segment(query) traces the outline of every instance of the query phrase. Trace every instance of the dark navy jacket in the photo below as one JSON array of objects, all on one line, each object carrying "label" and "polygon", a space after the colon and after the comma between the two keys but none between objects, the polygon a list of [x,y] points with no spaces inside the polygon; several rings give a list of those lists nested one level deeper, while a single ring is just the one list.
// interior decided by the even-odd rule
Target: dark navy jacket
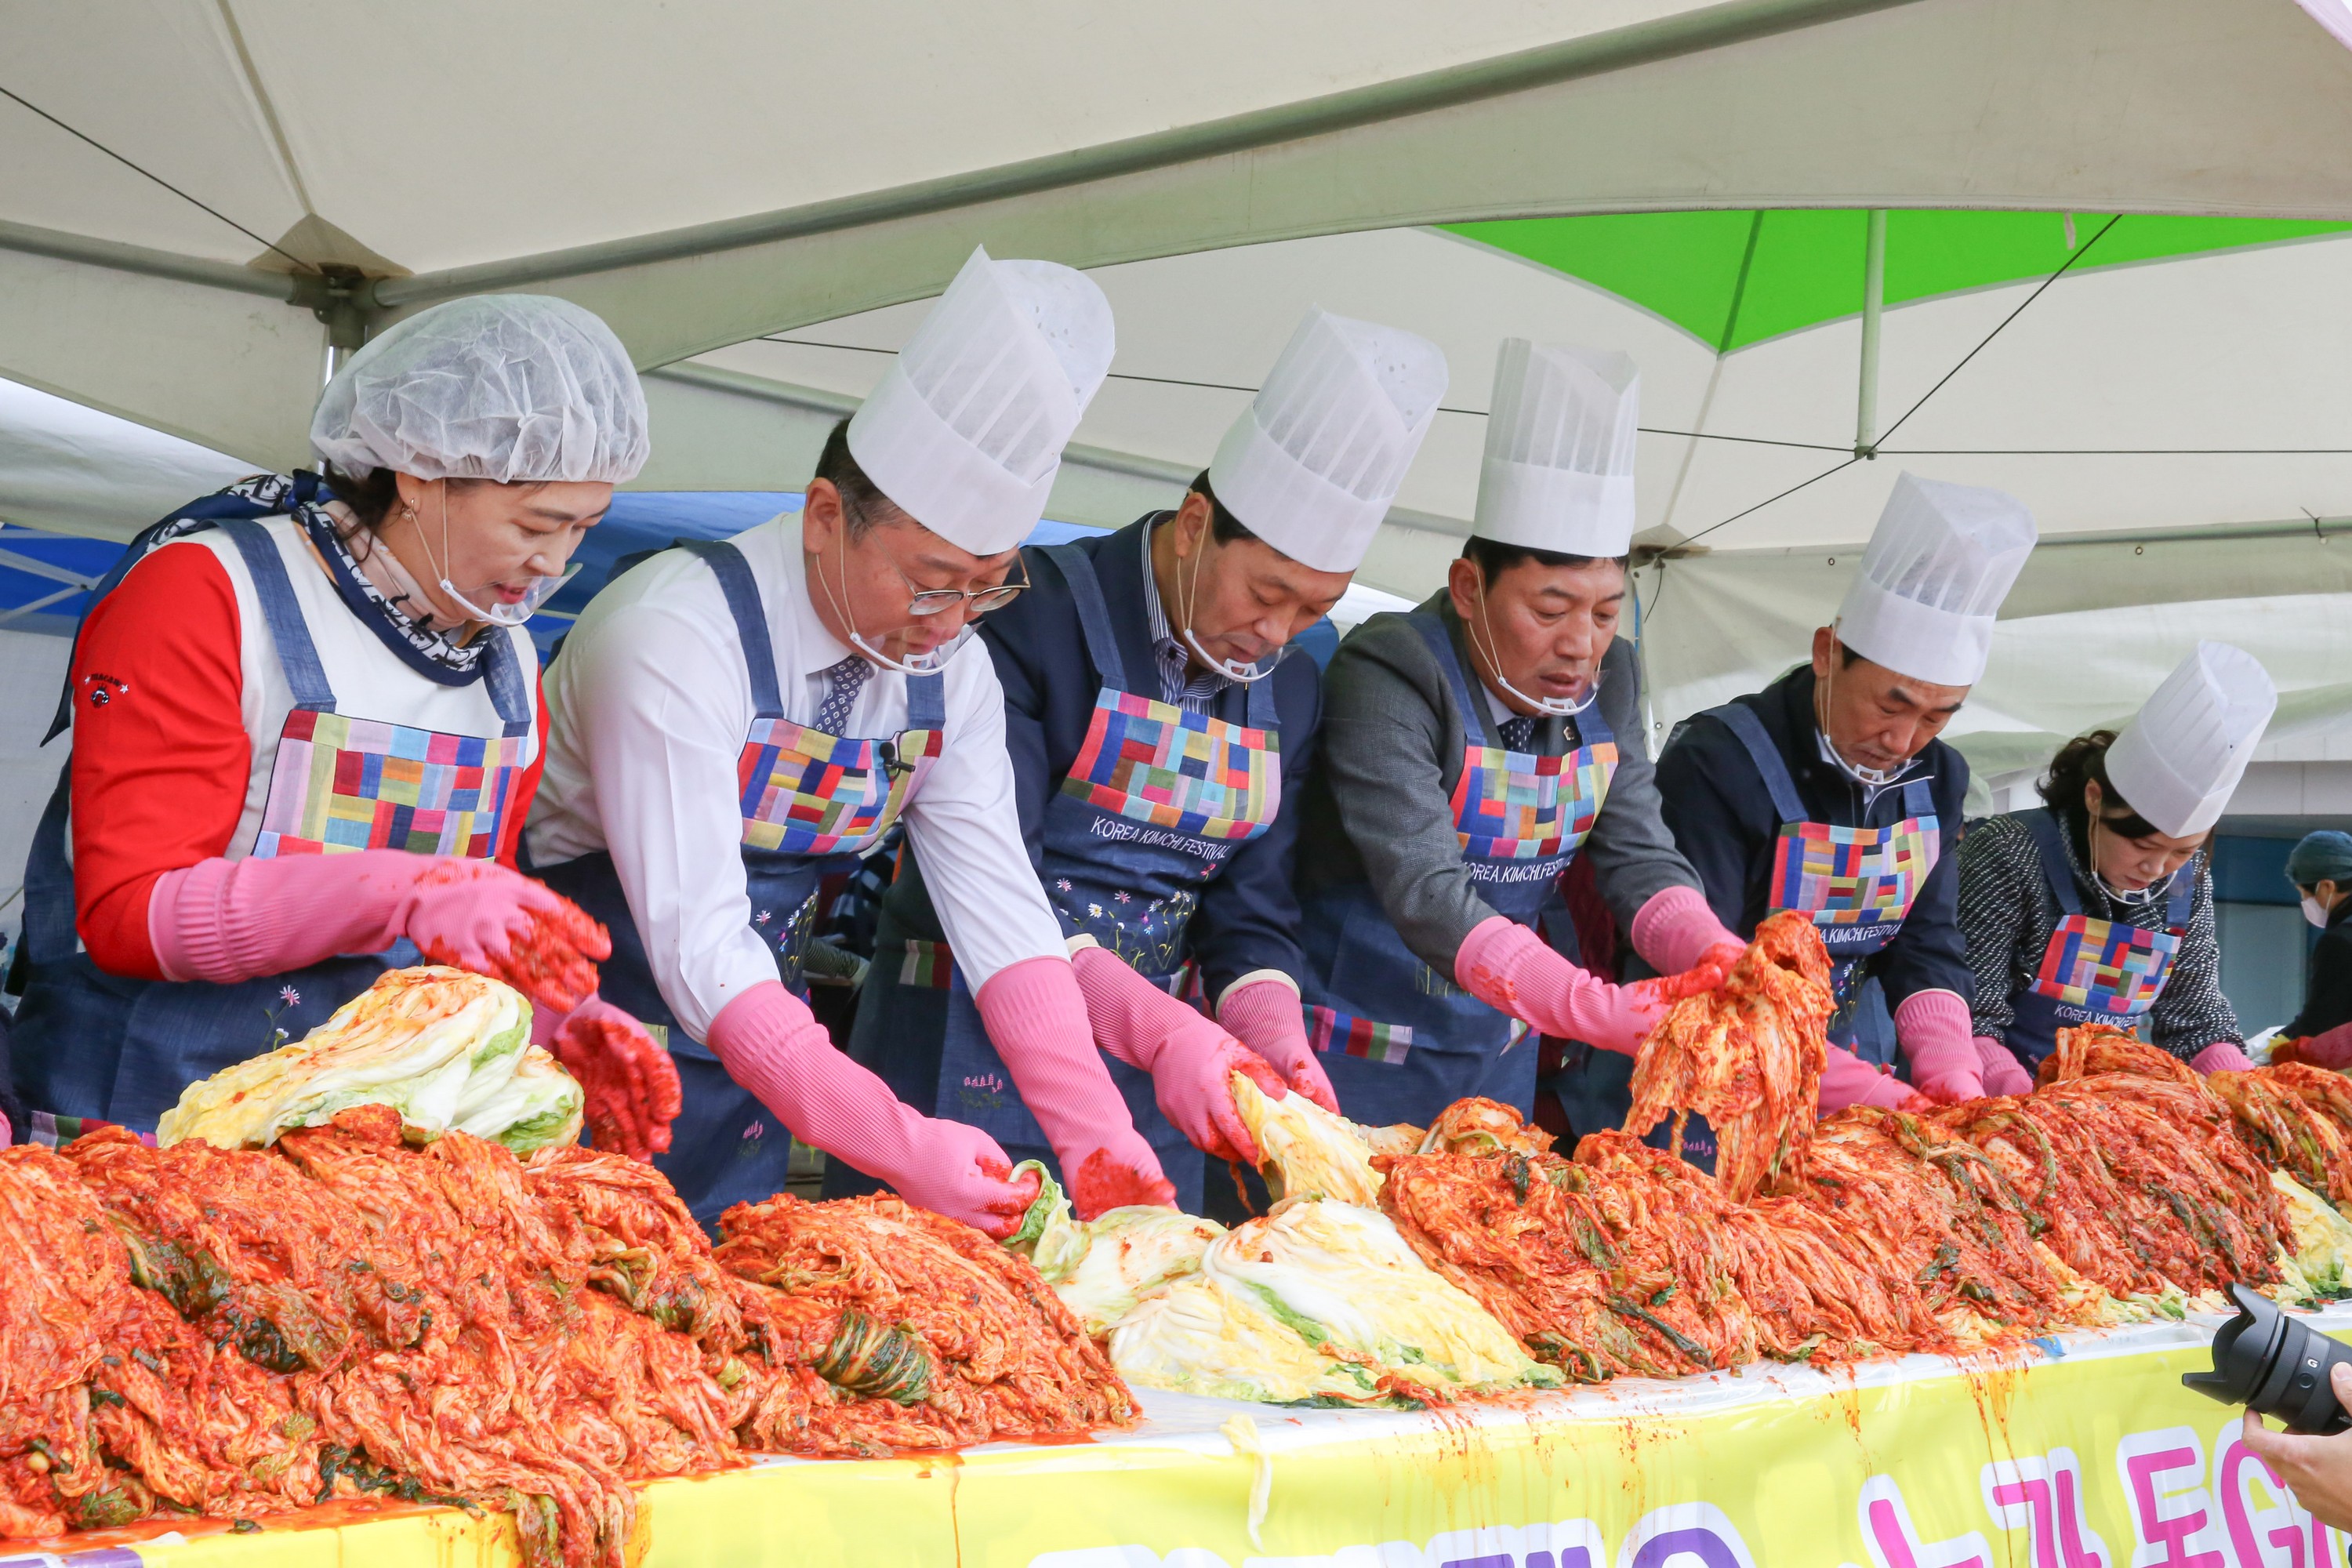
[{"label": "dark navy jacket", "polygon": [[[1656,763],[1663,816],[1684,856],[1697,871],[1717,917],[1738,934],[1749,937],[1766,911],[1780,823],[1751,756],[1722,721],[1700,713],[1677,729]],[[1863,965],[1863,973],[1879,977],[1890,1009],[1920,991],[1944,989],[1969,998],[1975,985],[1958,918],[1958,853],[1969,774],[1966,760],[1953,748],[1936,740],[1914,763],[1929,775],[1940,840],[1939,858],[1897,935]],[[1843,826],[1887,826],[1902,818],[1902,789],[1884,789],[1865,815],[1864,789],[1820,755],[1813,715],[1814,673],[1804,664],[1759,692],[1735,700],[1756,711],[1787,764],[1810,819]]]},{"label": "dark navy jacket", "polygon": [[[1034,586],[1005,608],[990,614],[980,623],[1005,694],[1007,750],[1013,765],[1018,807],[1033,865],[1041,863],[1043,815],[1084,744],[1103,682],[1087,652],[1070,589],[1050,559],[1034,548],[1024,553]],[[1281,802],[1274,826],[1231,855],[1220,875],[1204,886],[1188,936],[1209,996],[1214,999],[1241,974],[1272,968],[1297,979],[1304,968],[1296,936],[1300,916],[1292,883],[1292,862],[1320,713],[1319,669],[1307,651],[1293,651],[1270,676],[1280,725]],[[1160,694],[1142,577],[1142,530],[1167,513],[1154,513],[1122,530],[1074,542],[1093,560],[1130,686],[1156,700]],[[885,902],[895,921],[909,932],[937,938],[937,924],[911,858]],[[1234,685],[1221,695],[1211,712],[1235,722],[1244,721],[1245,689]]]}]

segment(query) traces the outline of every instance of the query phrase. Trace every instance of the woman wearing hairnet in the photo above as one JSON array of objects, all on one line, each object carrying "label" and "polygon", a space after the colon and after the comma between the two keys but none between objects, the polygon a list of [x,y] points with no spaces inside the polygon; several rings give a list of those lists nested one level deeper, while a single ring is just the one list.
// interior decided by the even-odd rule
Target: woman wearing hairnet
[{"label": "woman wearing hairnet", "polygon": [[2300,893],[2304,916],[2322,931],[2310,954],[2305,1002],[2299,1015],[2281,1031],[2283,1043],[2273,1049],[2273,1061],[2299,1059],[2333,1069],[2352,1068],[2352,834],[2326,829],[2305,837],[2290,853],[2285,871]]},{"label": "woman wearing hairnet", "polygon": [[601,1138],[646,1154],[676,1109],[675,1072],[631,1020],[587,998],[604,942],[577,910],[510,868],[543,753],[536,654],[521,625],[562,579],[572,550],[648,452],[646,406],[626,353],[601,320],[559,299],[511,295],[455,300],[395,324],[353,356],[321,395],[310,434],[326,475],[255,476],[148,529],[98,592],[79,632],[59,727],[71,727],[71,752],[28,861],[12,1065],[37,1140],[63,1142],[96,1121],[148,1131],[191,1082],[311,1030],[394,963],[429,959],[520,980],[557,1050],[586,1080]]}]

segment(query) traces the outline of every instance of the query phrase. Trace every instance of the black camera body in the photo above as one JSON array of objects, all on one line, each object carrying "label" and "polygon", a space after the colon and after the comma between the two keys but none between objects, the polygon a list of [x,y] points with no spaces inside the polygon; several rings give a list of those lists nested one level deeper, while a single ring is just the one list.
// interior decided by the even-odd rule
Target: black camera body
[{"label": "black camera body", "polygon": [[2336,1399],[2331,1384],[2331,1369],[2337,1362],[2352,1364],[2352,1348],[2284,1313],[2275,1304],[2242,1283],[2232,1283],[2227,1292],[2241,1314],[2218,1331],[2212,1347],[2213,1371],[2181,1374],[2182,1384],[2225,1404],[2242,1404],[2301,1434],[2326,1435],[2352,1428],[2352,1416]]}]

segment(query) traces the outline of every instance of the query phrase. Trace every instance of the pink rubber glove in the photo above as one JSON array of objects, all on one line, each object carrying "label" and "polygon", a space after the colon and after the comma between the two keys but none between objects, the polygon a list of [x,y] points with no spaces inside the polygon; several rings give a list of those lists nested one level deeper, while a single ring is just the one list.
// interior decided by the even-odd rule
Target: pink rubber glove
[{"label": "pink rubber glove", "polygon": [[1629,935],[1635,952],[1662,974],[1675,974],[1709,963],[1727,973],[1745,952],[1747,943],[1723,925],[1699,889],[1677,886],[1663,889],[1645,902],[1635,916]]},{"label": "pink rubber glove", "polygon": [[1284,981],[1270,978],[1234,986],[1227,992],[1218,1009],[1218,1021],[1281,1074],[1289,1088],[1335,1115],[1340,1113],[1334,1090],[1307,1038],[1299,994]]},{"label": "pink rubber glove", "polygon": [[1974,1036],[1973,1043],[1978,1056],[1980,1074],[1986,1094],[1995,1096],[2020,1096],[2032,1092],[2034,1085],[2033,1076],[2000,1040]]},{"label": "pink rubber glove", "polygon": [[2190,1059],[2190,1066],[2200,1074],[2210,1074],[2216,1071],[2243,1072],[2252,1070],[2254,1066],[2239,1043],[2231,1041],[2216,1041],[2205,1047]]},{"label": "pink rubber glove", "polygon": [[5,1113],[0,1113],[0,1149],[10,1146],[12,1134],[9,1121]]},{"label": "pink rubber glove", "polygon": [[1916,1091],[1941,1105],[1981,1098],[1987,1092],[1974,1040],[1969,1005],[1955,992],[1937,989],[1915,993],[1897,1006],[1894,1014],[1898,1045],[1911,1068],[1912,1082]]},{"label": "pink rubber glove", "polygon": [[887,1182],[908,1203],[966,1223],[998,1240],[1013,1233],[1039,1189],[1034,1173],[1013,1182],[1010,1160],[988,1134],[965,1124],[926,1117],[898,1100],[878,1077],[834,1047],[824,1028],[780,982],[766,982],[734,999],[712,1022],[709,1045],[734,1080],[751,1091],[801,1140]]},{"label": "pink rubber glove", "polygon": [[1820,1081],[1817,1104],[1820,1114],[1824,1116],[1855,1104],[1895,1110],[1916,1110],[1931,1108],[1933,1102],[1912,1089],[1886,1069],[1863,1062],[1851,1050],[1832,1045],[1828,1047],[1827,1060]]},{"label": "pink rubber glove", "polygon": [[[682,1109],[682,1089],[674,1061],[633,1016],[593,995],[551,1030],[543,1043],[583,1089],[585,1120],[598,1149],[617,1152],[644,1163],[672,1149],[671,1125]],[[534,1012],[534,1037],[538,1035],[539,1014]]]},{"label": "pink rubber glove", "polygon": [[1155,1102],[1172,1125],[1212,1158],[1256,1165],[1260,1156],[1235,1104],[1231,1079],[1237,1071],[1251,1077],[1266,1094],[1278,1100],[1288,1089],[1271,1066],[1214,1022],[1150,983],[1114,953],[1097,945],[1076,952],[1071,960],[1097,1044],[1104,1051],[1152,1075]]},{"label": "pink rubber glove", "polygon": [[[1111,1208],[1139,1205],[1175,1207],[1175,1194],[1148,1142],[1135,1130],[1125,1102],[1094,1046],[1094,1035],[1072,963],[1062,957],[1042,956],[1021,962],[990,977],[974,997],[988,1033],[1012,1074],[1022,1099],[1040,1124],[1062,1167],[1073,1207],[1080,1219],[1091,1219]],[[1198,1019],[1198,1013],[1160,992],[1160,999]]]},{"label": "pink rubber glove", "polygon": [[429,959],[506,981],[560,1018],[596,990],[595,964],[610,955],[609,938],[601,926],[545,886],[493,862],[379,849],[331,855],[206,860],[159,877],[151,894],[147,930],[161,971],[168,980],[227,984],[304,967],[339,954],[379,952],[404,935]]},{"label": "pink rubber glove", "polygon": [[1486,1003],[1550,1035],[1626,1056],[1635,1056],[1643,1041],[1676,1000],[1720,985],[1724,973],[1710,965],[1661,978],[1620,986],[1600,980],[1556,953],[1531,930],[1498,914],[1480,923],[1464,941],[1455,959],[1456,982]]},{"label": "pink rubber glove", "polygon": [[2311,1037],[2281,1042],[2273,1047],[2271,1058],[2273,1065],[2297,1061],[2324,1068],[2341,1071],[2352,1067],[2352,1022]]}]

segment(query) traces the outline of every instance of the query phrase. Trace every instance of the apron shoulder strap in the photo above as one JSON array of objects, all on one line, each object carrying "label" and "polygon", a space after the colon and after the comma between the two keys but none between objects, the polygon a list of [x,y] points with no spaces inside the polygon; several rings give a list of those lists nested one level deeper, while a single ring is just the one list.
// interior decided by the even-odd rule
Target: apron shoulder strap
[{"label": "apron shoulder strap", "polygon": [[2045,806],[2021,811],[2014,815],[2032,835],[2046,883],[2063,916],[2078,916],[2084,913],[2083,904],[2063,845],[2061,826],[2054,813]]},{"label": "apron shoulder strap", "polygon": [[778,721],[785,716],[772,639],[759,587],[747,561],[731,542],[680,539],[677,544],[700,558],[711,570],[720,586],[745,654],[756,717]]},{"label": "apron shoulder strap", "polygon": [[1413,611],[1405,617],[1421,635],[1448,681],[1460,714],[1465,736],[1482,745],[1493,746],[1496,740],[1489,728],[1486,704],[1478,700],[1452,646],[1450,636],[1441,617],[1433,612]]},{"label": "apron shoulder strap", "polygon": [[[290,477],[268,474],[252,476],[223,490],[197,499],[149,526],[135,535],[111,567],[91,587],[84,619],[148,553],[160,546],[215,526],[226,518],[259,519],[320,502],[324,496],[321,476],[308,470],[298,470]],[[68,675],[51,724],[40,742],[44,745],[69,728],[73,696],[69,660]]]},{"label": "apron shoulder strap", "polygon": [[2165,919],[2168,930],[2177,934],[2185,932],[2192,918],[2194,893],[2199,856],[2193,856],[2171,877],[2167,897]]},{"label": "apron shoulder strap", "polygon": [[[1280,721],[1273,689],[1274,676],[1270,673],[1244,685],[1245,715],[1248,727],[1273,734],[1278,732]],[[1286,656],[1290,649],[1285,648],[1277,658],[1277,668],[1280,658]]]},{"label": "apron shoulder strap", "polygon": [[1041,552],[1059,570],[1071,590],[1074,605],[1089,657],[1105,683],[1123,692],[1129,691],[1121,656],[1097,573],[1088,553],[1071,543],[1040,546]]},{"label": "apron shoulder strap", "polygon": [[514,638],[528,635],[519,628],[493,628],[499,635],[486,655],[486,687],[509,738],[528,735],[534,717],[534,696],[523,677],[520,658],[515,649]]},{"label": "apron shoulder strap", "polygon": [[907,677],[908,728],[915,730],[943,731],[945,722],[944,674],[936,673]]},{"label": "apron shoulder strap", "polygon": [[1595,699],[1584,711],[1570,718],[1568,722],[1573,725],[1578,745],[1584,748],[1605,743],[1613,744],[1615,741],[1614,731],[1601,710],[1601,706],[1597,697],[1598,687],[1596,683]]},{"label": "apron shoulder strap", "polygon": [[1932,787],[1932,774],[1903,782],[1901,788],[1903,807],[1906,816],[1916,819],[1933,819],[1936,816]]},{"label": "apron shoulder strap", "polygon": [[1727,726],[1746,748],[1784,825],[1808,819],[1788,765],[1754,710],[1745,703],[1734,701],[1706,711]]},{"label": "apron shoulder strap", "polygon": [[260,523],[242,519],[221,519],[216,525],[236,549],[249,574],[281,667],[298,709],[324,712],[333,712],[337,702],[310,636],[277,542]]}]

